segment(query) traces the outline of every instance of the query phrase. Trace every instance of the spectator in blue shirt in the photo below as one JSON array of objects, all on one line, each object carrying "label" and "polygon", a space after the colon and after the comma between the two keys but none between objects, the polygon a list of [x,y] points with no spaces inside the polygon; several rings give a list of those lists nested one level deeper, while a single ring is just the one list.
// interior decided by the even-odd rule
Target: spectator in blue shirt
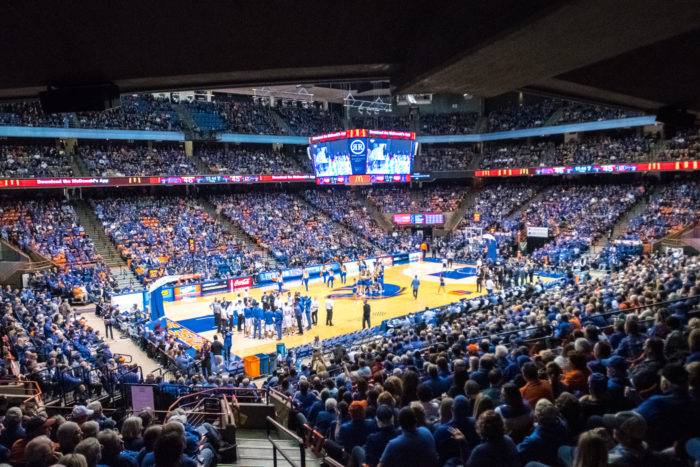
[{"label": "spectator in blue shirt", "polygon": [[[452,418],[448,423],[439,425],[435,430],[434,436],[437,450],[439,455],[440,465],[443,465],[450,459],[465,457],[467,452],[477,444],[478,440],[473,419],[470,415],[470,404],[466,397],[462,395],[458,395],[454,400],[452,408]],[[453,435],[454,430],[459,430],[462,435],[458,441]],[[460,455],[464,452],[465,456]]]},{"label": "spectator in blue shirt", "polygon": [[309,410],[317,398],[310,390],[310,386],[308,380],[303,380],[299,382],[298,391],[294,394],[293,401],[300,411],[307,415]]},{"label": "spectator in blue shirt", "polygon": [[422,384],[426,385],[430,389],[432,393],[433,398],[439,397],[448,389],[446,386],[446,379],[439,377],[439,368],[433,364],[428,365],[428,377]]},{"label": "spectator in blue shirt", "polygon": [[365,408],[363,403],[359,401],[355,401],[349,405],[348,409],[351,420],[342,424],[338,433],[337,441],[344,449],[347,454],[351,453],[354,447],[364,445],[368,435],[376,431],[377,427],[374,421],[365,419]]},{"label": "spectator in blue shirt", "polygon": [[520,467],[520,463],[516,447],[511,438],[505,435],[505,429],[503,419],[495,411],[489,410],[480,415],[476,425],[476,431],[483,441],[472,450],[467,463],[468,465],[510,467]]},{"label": "spectator in blue shirt", "polygon": [[652,396],[637,407],[634,411],[644,417],[648,428],[646,438],[652,449],[669,447],[676,440],[689,438],[700,434],[700,426],[692,421],[697,421],[700,416],[700,408],[695,400],[691,398],[688,392],[688,374],[685,368],[679,363],[666,364],[661,373],[661,386],[662,394]]},{"label": "spectator in blue shirt", "polygon": [[642,354],[644,346],[645,338],[640,332],[638,322],[634,319],[628,319],[624,324],[626,336],[621,340],[619,345],[615,351],[615,355],[620,356],[628,360],[634,360]]},{"label": "spectator in blue shirt", "polygon": [[413,410],[409,407],[403,407],[399,413],[399,423],[401,430],[401,434],[389,442],[380,459],[378,467],[434,467],[438,466],[438,456],[433,437],[428,429],[417,426],[417,419]]},{"label": "spectator in blue shirt", "polygon": [[542,463],[548,465],[558,465],[558,448],[568,443],[567,428],[560,416],[559,411],[551,402],[546,399],[540,399],[536,404],[534,412],[535,416],[535,427],[532,433],[523,440],[517,447],[518,454],[520,459],[523,464],[533,461]]},{"label": "spectator in blue shirt", "polygon": [[362,448],[354,448],[353,455],[360,461],[364,455],[364,463],[371,467],[375,467],[389,442],[393,439],[400,435],[400,431],[394,426],[394,410],[387,405],[383,404],[376,409],[376,421],[378,429],[373,433],[367,436],[366,442]]}]

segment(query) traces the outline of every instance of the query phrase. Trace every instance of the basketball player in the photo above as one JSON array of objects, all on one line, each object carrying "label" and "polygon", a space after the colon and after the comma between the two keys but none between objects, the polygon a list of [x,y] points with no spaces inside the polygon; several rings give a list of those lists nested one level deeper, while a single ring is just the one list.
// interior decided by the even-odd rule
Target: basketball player
[{"label": "basketball player", "polygon": [[327,284],[329,288],[333,288],[334,286],[335,275],[334,271],[332,267],[330,267],[328,273],[328,277]]},{"label": "basketball player", "polygon": [[438,294],[442,293],[440,292],[445,292],[445,279],[443,274],[442,273],[439,277],[439,281]]}]

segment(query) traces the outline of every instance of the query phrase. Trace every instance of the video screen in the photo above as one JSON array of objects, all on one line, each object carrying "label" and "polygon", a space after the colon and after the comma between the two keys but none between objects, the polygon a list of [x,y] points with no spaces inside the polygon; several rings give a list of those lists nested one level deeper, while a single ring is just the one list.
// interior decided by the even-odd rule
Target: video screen
[{"label": "video screen", "polygon": [[367,157],[366,166],[367,174],[410,174],[415,143],[409,140],[387,139],[369,138],[367,141]]},{"label": "video screen", "polygon": [[368,174],[387,175],[397,175],[410,174],[415,147],[415,142],[408,140],[373,138],[351,138],[310,144],[309,149],[309,154],[313,162],[316,177],[360,175]]}]

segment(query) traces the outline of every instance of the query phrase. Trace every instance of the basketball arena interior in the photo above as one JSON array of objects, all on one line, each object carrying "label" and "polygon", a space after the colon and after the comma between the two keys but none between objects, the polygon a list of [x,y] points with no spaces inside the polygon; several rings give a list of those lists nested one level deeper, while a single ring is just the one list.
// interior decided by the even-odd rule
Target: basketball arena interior
[{"label": "basketball arena interior", "polygon": [[700,467],[700,5],[690,0],[514,0],[338,2],[171,2],[25,2],[2,6],[0,100],[0,466],[35,467],[278,467],[595,467]]}]

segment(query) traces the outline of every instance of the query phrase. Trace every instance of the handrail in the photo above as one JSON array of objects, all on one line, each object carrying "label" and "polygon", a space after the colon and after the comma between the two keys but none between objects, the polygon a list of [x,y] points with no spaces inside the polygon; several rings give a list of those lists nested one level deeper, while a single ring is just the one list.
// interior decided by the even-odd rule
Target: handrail
[{"label": "handrail", "polygon": [[18,379],[14,380],[10,379],[0,379],[0,388],[3,386],[7,386],[11,384],[15,384],[17,385],[21,384],[24,388],[25,393],[31,394],[21,402],[25,404],[34,399],[37,404],[41,404],[43,398],[43,394],[39,385],[37,381],[31,380],[22,380]]},{"label": "handrail", "polygon": [[294,466],[295,462],[287,455],[277,441],[271,438],[270,433],[270,424],[279,431],[281,431],[297,443],[300,451],[300,467],[306,467],[306,446],[303,440],[276,421],[269,416],[266,417],[267,425],[267,438],[273,447],[273,465],[277,466],[277,450],[286,459],[289,464]]},{"label": "handrail", "polygon": [[334,459],[328,456],[326,456],[322,458],[322,462],[328,466],[329,467],[345,467],[344,465],[338,462]]},{"label": "handrail", "polygon": [[[170,405],[168,409],[168,414],[179,406],[181,406],[183,400],[210,394],[231,394],[235,396],[237,392],[245,395],[254,394],[258,397],[268,393],[268,391],[262,389],[256,388],[223,387],[211,387],[181,396]],[[190,388],[188,385],[184,387]],[[261,401],[264,398],[260,397]],[[269,399],[268,401],[265,403],[269,403]]]}]

